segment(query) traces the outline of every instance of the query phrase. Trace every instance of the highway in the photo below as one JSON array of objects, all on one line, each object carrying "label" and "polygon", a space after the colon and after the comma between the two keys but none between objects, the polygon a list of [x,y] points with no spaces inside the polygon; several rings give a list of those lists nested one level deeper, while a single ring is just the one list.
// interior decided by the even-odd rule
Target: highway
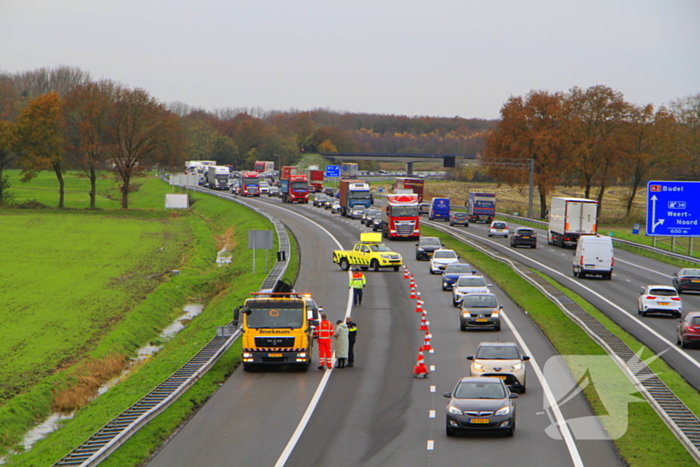
[{"label": "highway", "polygon": [[[460,332],[457,309],[452,306],[450,293],[441,291],[440,278],[428,273],[428,263],[414,261],[414,242],[390,242],[390,246],[403,255],[404,261],[415,278],[427,311],[434,353],[425,352],[426,364],[435,368],[428,379],[413,379],[412,370],[425,333],[419,331],[420,313],[415,313],[415,300],[409,298],[408,281],[395,271],[368,272],[363,306],[350,310],[348,274],[331,262],[331,250],[351,247],[366,228],[359,223],[309,205],[283,205],[276,199],[249,199],[283,221],[298,240],[301,256],[301,272],[295,290],[311,293],[333,322],[350,312],[359,326],[355,368],[316,371],[316,358],[307,374],[276,370],[252,373],[237,370],[203,408],[149,461],[151,466],[205,465],[218,466],[267,466],[446,465],[464,464],[468,458],[477,459],[479,464],[566,465],[622,465],[610,441],[575,440],[567,430],[562,433],[568,440],[554,439],[544,431],[558,420],[552,410],[545,410],[547,386],[535,374],[555,352],[531,320],[494,285],[493,289],[504,307],[507,318],[500,332]],[[458,378],[468,374],[467,355],[472,355],[481,341],[516,341],[532,359],[528,364],[528,389],[517,400],[517,427],[513,439],[496,435],[445,437],[445,392],[451,391]],[[593,415],[580,394],[560,408],[565,419]],[[571,377],[564,371],[556,376],[559,383]],[[479,233],[479,228],[468,228],[469,232]],[[547,249],[532,251],[539,256]]]},{"label": "highway", "polygon": [[[678,321],[667,315],[649,315],[642,317],[637,312],[637,300],[644,286],[651,284],[671,285],[671,276],[680,268],[620,249],[615,249],[615,265],[612,281],[607,281],[594,276],[584,279],[572,277],[573,250],[560,248],[546,244],[546,231],[539,230],[538,249],[520,248],[514,249],[510,247],[509,239],[487,237],[488,225],[471,223],[469,228],[454,227],[471,238],[477,239],[545,274],[582,296],[648,347],[658,354],[696,388],[700,390],[700,354],[699,349],[682,349],[676,345],[676,330]],[[700,310],[700,294],[686,293],[681,296],[684,312]],[[511,230],[518,226],[510,223]]]}]

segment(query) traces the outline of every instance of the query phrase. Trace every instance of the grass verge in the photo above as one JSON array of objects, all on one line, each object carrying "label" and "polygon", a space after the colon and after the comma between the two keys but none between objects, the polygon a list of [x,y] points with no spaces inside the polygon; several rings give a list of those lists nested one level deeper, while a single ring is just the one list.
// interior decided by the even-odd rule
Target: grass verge
[{"label": "grass verge", "polygon": [[[64,427],[37,443],[29,452],[9,457],[5,465],[50,465],[169,376],[209,341],[217,327],[231,321],[231,310],[252,291],[257,291],[267,272],[251,275],[252,253],[247,248],[247,230],[271,229],[271,224],[265,218],[240,205],[208,195],[193,195],[192,211],[173,215],[189,235],[183,250],[178,255],[180,274],[166,279],[155,291],[140,299],[112,330],[86,351],[87,358],[97,358],[122,348],[131,356],[137,348],[150,342],[165,345],[152,359],[144,363],[126,380],[78,411],[72,420],[65,422]],[[18,439],[32,424],[48,415],[55,388],[69,384],[73,366],[36,384],[31,390],[11,400],[0,409],[0,431],[6,449],[18,450]],[[240,350],[234,346],[197,385],[173,409],[189,414],[210,395],[236,366]],[[184,304],[197,300],[208,302],[204,312],[192,321],[172,340],[164,342],[158,337],[159,331],[181,314]],[[153,215],[143,211],[123,211],[109,212],[81,211],[70,214],[89,217],[102,216],[107,223],[113,217]],[[227,267],[217,268],[214,260],[223,240],[228,242],[235,261]],[[142,193],[142,200],[147,203],[158,200],[162,210],[162,192],[154,194]],[[152,448],[139,447],[127,457],[147,458]],[[288,273],[291,278],[298,268],[298,259],[292,254]],[[172,188],[155,179],[156,192],[165,188],[168,193]],[[169,434],[172,430],[166,425],[158,429]],[[177,419],[183,420],[188,415],[173,415]],[[47,211],[50,216],[56,212]]]},{"label": "grass verge", "polygon": [[[559,355],[605,355],[605,351],[537,289],[504,264],[492,259],[486,255],[434,229],[423,226],[421,234],[440,237],[447,248],[451,248],[498,284],[521,309],[527,310],[530,317],[537,325],[554,347]],[[624,435],[613,441],[620,455],[628,465],[638,467],[655,467],[660,465],[689,466],[697,465],[690,455],[645,400],[639,402],[628,404],[628,428]],[[594,413],[602,418],[608,413],[595,393],[590,387],[583,391]],[[670,376],[673,370],[664,371],[668,380],[687,398],[693,395],[675,383],[682,377],[676,373],[676,377]],[[625,340],[632,349],[638,349],[643,346],[628,335],[629,342]],[[660,364],[656,363],[652,367],[656,371]],[[694,403],[691,409],[698,406]]]}]

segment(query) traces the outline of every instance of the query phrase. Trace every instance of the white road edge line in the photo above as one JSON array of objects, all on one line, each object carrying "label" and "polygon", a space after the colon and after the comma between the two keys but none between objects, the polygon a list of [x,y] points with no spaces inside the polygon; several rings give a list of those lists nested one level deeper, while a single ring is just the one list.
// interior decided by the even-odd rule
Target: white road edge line
[{"label": "white road edge line", "polygon": [[[289,441],[277,461],[274,467],[283,467],[288,459],[297,443],[304,431],[324,391],[333,370],[324,370],[324,374],[318,387],[303,416]],[[303,218],[306,221],[315,225],[329,236],[335,242],[339,249],[343,249],[341,243],[326,229],[317,223],[293,211],[280,206],[279,208],[284,209],[291,213]],[[352,307],[352,291],[349,291],[348,302],[346,308],[346,316],[350,316],[350,311]],[[350,271],[348,271],[348,279],[350,276]]]},{"label": "white road edge line", "polygon": [[501,311],[502,316],[518,341],[524,353],[531,356],[530,362],[536,375],[542,386],[546,397],[557,420],[557,425],[567,446],[574,466],[579,467],[583,467],[584,465],[575,442],[567,424],[566,420],[563,416],[555,398],[540,368],[522,337],[505,313]]}]

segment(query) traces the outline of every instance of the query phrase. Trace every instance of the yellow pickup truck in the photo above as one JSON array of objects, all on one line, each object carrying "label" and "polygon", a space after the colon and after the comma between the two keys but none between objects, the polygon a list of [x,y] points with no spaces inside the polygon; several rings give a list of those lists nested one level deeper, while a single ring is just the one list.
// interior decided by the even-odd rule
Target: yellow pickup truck
[{"label": "yellow pickup truck", "polygon": [[352,250],[337,250],[333,252],[333,262],[339,265],[342,270],[347,270],[352,266],[359,266],[363,270],[371,269],[378,272],[380,268],[392,268],[397,272],[402,264],[402,258],[400,254],[393,251],[385,245],[381,243],[381,233],[373,233],[367,232],[360,235],[360,241],[354,246]]}]

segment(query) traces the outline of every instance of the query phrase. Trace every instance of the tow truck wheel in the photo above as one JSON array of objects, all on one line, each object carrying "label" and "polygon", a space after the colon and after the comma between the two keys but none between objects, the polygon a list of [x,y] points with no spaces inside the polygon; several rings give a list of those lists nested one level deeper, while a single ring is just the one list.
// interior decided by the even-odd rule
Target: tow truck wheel
[{"label": "tow truck wheel", "polygon": [[349,263],[347,259],[348,258],[342,258],[340,262],[340,266],[342,270],[347,271],[349,268]]},{"label": "tow truck wheel", "polygon": [[375,259],[373,259],[371,263],[371,266],[372,270],[376,272],[379,271],[379,264],[377,260]]}]

